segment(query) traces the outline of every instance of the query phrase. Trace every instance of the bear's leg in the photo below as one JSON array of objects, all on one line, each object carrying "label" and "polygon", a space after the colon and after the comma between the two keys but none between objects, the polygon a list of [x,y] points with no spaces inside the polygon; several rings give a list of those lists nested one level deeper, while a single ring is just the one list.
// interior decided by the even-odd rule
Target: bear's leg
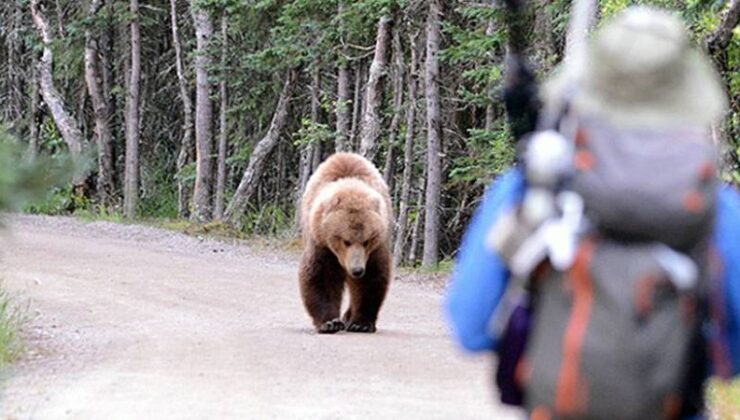
[{"label": "bear's leg", "polygon": [[312,250],[304,253],[301,262],[299,276],[302,299],[305,307],[311,317],[316,328],[319,333],[335,333],[345,329],[345,324],[339,319],[344,283],[345,272],[338,263],[335,256],[331,252]]},{"label": "bear's leg", "polygon": [[365,275],[358,279],[350,278],[348,281],[351,301],[350,306],[342,318],[347,325],[347,331],[372,333],[376,331],[376,322],[379,311],[386,295],[391,274],[391,267],[389,254],[382,250],[376,250],[368,262]]}]

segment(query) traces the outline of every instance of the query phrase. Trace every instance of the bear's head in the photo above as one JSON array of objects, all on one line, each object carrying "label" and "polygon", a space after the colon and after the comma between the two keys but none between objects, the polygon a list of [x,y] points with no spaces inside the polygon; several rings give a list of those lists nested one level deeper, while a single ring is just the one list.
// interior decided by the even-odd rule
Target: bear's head
[{"label": "bear's head", "polygon": [[326,188],[317,200],[317,207],[313,213],[312,230],[317,241],[331,250],[347,273],[356,279],[364,275],[367,262],[372,253],[388,239],[389,223],[387,206],[381,194],[360,180],[354,179],[343,179]]}]

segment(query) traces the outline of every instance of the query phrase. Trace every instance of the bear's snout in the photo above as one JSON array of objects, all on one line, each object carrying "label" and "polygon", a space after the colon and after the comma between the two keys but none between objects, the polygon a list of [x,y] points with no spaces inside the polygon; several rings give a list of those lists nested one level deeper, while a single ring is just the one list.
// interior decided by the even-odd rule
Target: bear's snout
[{"label": "bear's snout", "polygon": [[365,271],[366,270],[362,267],[354,267],[353,269],[352,267],[350,274],[355,278],[359,278],[363,276]]}]

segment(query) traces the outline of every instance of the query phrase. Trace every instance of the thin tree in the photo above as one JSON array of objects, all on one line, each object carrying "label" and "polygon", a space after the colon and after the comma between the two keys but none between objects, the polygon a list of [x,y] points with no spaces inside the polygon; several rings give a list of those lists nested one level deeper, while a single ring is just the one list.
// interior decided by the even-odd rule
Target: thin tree
[{"label": "thin tree", "polygon": [[411,44],[411,62],[408,80],[408,94],[406,114],[406,133],[404,145],[404,164],[402,176],[397,225],[395,240],[393,251],[393,261],[396,266],[400,265],[402,260],[408,222],[409,206],[409,202],[411,194],[411,190],[413,163],[413,145],[414,141],[416,117],[418,76],[418,59],[416,37],[412,36],[410,40]]},{"label": "thin tree", "polygon": [[392,75],[394,96],[393,99],[393,114],[389,128],[388,141],[388,145],[383,172],[385,180],[391,193],[395,190],[394,179],[394,175],[396,171],[396,144],[400,123],[402,116],[404,84],[404,59],[401,38],[400,27],[394,31],[392,44],[393,48],[393,66]]},{"label": "thin tree", "polygon": [[[305,187],[312,172],[315,167],[315,160],[320,159],[321,152],[320,143],[313,141],[308,144],[303,144],[300,149],[299,172],[299,180],[296,192],[296,224],[300,219],[300,204]],[[319,111],[321,106],[320,99],[321,80],[320,75],[319,63],[317,62],[312,70],[312,83],[310,87],[311,99],[310,114],[311,122],[315,127],[319,122]]]},{"label": "thin tree", "polygon": [[38,152],[40,140],[39,137],[39,124],[38,120],[39,108],[39,86],[36,54],[31,56],[31,76],[28,82],[30,85],[30,100],[28,112],[29,140],[29,157],[34,158]]},{"label": "thin tree", "polygon": [[438,259],[438,248],[440,204],[442,173],[440,153],[441,149],[442,134],[440,118],[439,58],[441,23],[441,0],[428,0],[427,33],[425,73],[425,92],[427,111],[427,179],[425,202],[424,241],[422,260],[422,266],[427,269],[436,266]]},{"label": "thin tree", "polygon": [[127,98],[126,121],[126,142],[125,165],[124,196],[124,215],[128,218],[135,218],[138,205],[139,183],[139,152],[140,130],[139,112],[140,106],[141,64],[141,39],[139,19],[139,5],[138,0],[131,0],[130,4],[131,20],[130,24],[131,42],[131,63],[129,89]]},{"label": "thin tree", "polygon": [[[350,82],[350,76],[344,44],[344,39],[341,39],[342,44],[337,73],[337,101],[335,106],[336,118],[336,134],[335,151],[340,152],[349,150],[350,129],[351,124],[350,105],[351,101]],[[345,32],[344,11],[345,6],[343,1],[339,1],[338,12],[340,23],[340,32],[343,36]]]},{"label": "thin tree", "polygon": [[219,111],[219,135],[217,165],[217,178],[214,209],[214,218],[219,220],[223,217],[224,207],[224,199],[226,180],[226,163],[228,131],[227,118],[227,107],[228,103],[227,92],[226,74],[228,39],[228,18],[224,11],[221,21],[221,36],[222,40],[221,49],[221,79],[219,85],[220,100],[221,100]]},{"label": "thin tree", "polygon": [[730,0],[726,9],[723,13],[721,20],[717,28],[708,35],[707,36],[704,41],[708,49],[715,57],[725,50],[726,50],[733,37],[733,30],[737,27],[740,22],[740,0]]},{"label": "thin tree", "polygon": [[193,210],[192,219],[199,222],[206,222],[211,220],[212,214],[213,160],[212,154],[213,146],[213,132],[211,90],[209,79],[209,69],[211,65],[211,60],[208,53],[208,49],[213,33],[211,18],[209,11],[197,5],[198,1],[193,0],[191,8],[194,22],[196,37],[196,50],[195,61],[196,83],[195,131],[196,149],[196,175],[193,199]]},{"label": "thin tree", "polygon": [[361,124],[360,120],[364,102],[362,98],[363,89],[364,67],[363,61],[356,61],[354,68],[354,81],[355,81],[352,105],[353,106],[351,119],[350,136],[345,151],[352,151],[357,150],[357,137],[359,128]]},{"label": "thin tree", "polygon": [[170,0],[171,28],[175,53],[175,64],[179,90],[179,94],[183,109],[183,114],[182,137],[176,163],[178,196],[178,217],[185,218],[189,216],[191,189],[183,174],[184,168],[192,161],[194,144],[193,139],[193,105],[189,87],[185,75],[182,48],[179,33],[177,6],[177,0]]},{"label": "thin tree", "polygon": [[369,72],[365,102],[366,106],[363,118],[360,145],[360,154],[372,161],[375,157],[378,147],[377,143],[381,132],[381,121],[380,108],[382,103],[383,93],[383,81],[387,73],[389,49],[391,36],[392,21],[391,17],[383,15],[379,20],[377,32],[374,56]]},{"label": "thin tree", "polygon": [[[101,86],[98,37],[93,32],[92,28],[88,27],[85,32],[85,80],[92,104],[95,123],[95,134],[97,146],[98,167],[97,188],[99,199],[102,205],[107,206],[112,205],[114,187],[113,182],[113,136],[110,126],[110,111]],[[91,0],[87,16],[94,22],[102,5],[100,0]]]},{"label": "thin tree", "polygon": [[251,154],[249,162],[234,196],[228,206],[225,213],[224,218],[227,222],[235,226],[239,226],[240,218],[256,191],[260,181],[264,174],[267,158],[276,146],[288,118],[289,105],[293,87],[297,74],[296,70],[289,71],[283,86],[270,127],[265,135],[257,144]]},{"label": "thin tree", "polygon": [[[46,18],[37,0],[31,0],[30,5],[30,10],[33,21],[41,37],[43,44],[43,52],[38,64],[39,85],[43,101],[49,109],[56,125],[69,150],[70,155],[78,161],[82,158],[84,144],[83,136],[76,120],[68,110],[64,99],[54,84],[53,69],[53,55],[51,47],[53,40]],[[77,190],[83,186],[87,175],[85,171],[77,171],[72,180]]]}]

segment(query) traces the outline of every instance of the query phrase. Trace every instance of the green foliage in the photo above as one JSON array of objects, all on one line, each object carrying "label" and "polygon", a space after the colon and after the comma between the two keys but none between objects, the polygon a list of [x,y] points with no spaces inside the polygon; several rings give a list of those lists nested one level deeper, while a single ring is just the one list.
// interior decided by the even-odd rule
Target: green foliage
[{"label": "green foliage", "polygon": [[435,265],[429,268],[422,268],[421,272],[425,274],[451,274],[454,268],[454,260],[448,258],[441,260]]},{"label": "green foliage", "polygon": [[492,131],[477,129],[472,129],[466,143],[468,153],[455,159],[452,165],[453,169],[449,172],[449,182],[450,186],[461,184],[486,185],[491,182],[491,177],[501,173],[511,166],[514,160],[515,150],[510,138],[508,129],[505,124],[501,123]]},{"label": "green foliage", "polygon": [[104,207],[89,207],[87,208],[82,208],[75,210],[74,215],[81,220],[89,222],[98,221],[105,221],[117,223],[125,223],[130,220],[124,217],[122,213],[110,210]]},{"label": "green foliage", "polygon": [[501,9],[488,7],[482,3],[474,6],[462,6],[454,10],[459,14],[459,19],[445,22],[442,30],[450,37],[450,44],[439,54],[442,61],[462,74],[462,82],[459,86],[458,93],[465,104],[483,107],[493,102],[493,92],[499,88],[502,80],[502,65],[501,60],[496,58],[502,56],[507,37],[505,31],[501,29],[503,16]]},{"label": "green foliage", "polygon": [[55,187],[48,190],[44,197],[30,202],[23,207],[23,211],[32,214],[58,215],[67,213],[74,208],[72,187],[70,183],[69,185]]},{"label": "green foliage", "polygon": [[26,203],[43,197],[49,186],[63,184],[68,181],[71,167],[70,161],[65,156],[60,154],[53,157],[41,156],[34,159],[27,157],[28,153],[21,145],[17,143],[0,127],[0,211],[17,211]]},{"label": "green foliage", "polygon": [[[171,166],[166,162],[153,162],[149,164],[149,170],[142,174],[142,192],[139,204],[138,214],[144,217],[165,218],[172,218],[177,217],[178,209],[178,194],[176,178],[183,173],[174,175]],[[183,168],[182,172],[186,173],[187,168]],[[192,178],[194,181],[194,169]]]},{"label": "green foliage", "polygon": [[328,143],[334,141],[336,134],[327,124],[319,123],[315,123],[305,117],[301,122],[301,127],[293,136],[293,143],[297,146],[302,146],[317,143]]},{"label": "green foliage", "polygon": [[268,203],[259,208],[250,207],[241,218],[242,232],[247,235],[266,235],[275,236],[287,231],[293,226],[293,217],[292,212],[287,212],[285,209],[278,205]]}]

